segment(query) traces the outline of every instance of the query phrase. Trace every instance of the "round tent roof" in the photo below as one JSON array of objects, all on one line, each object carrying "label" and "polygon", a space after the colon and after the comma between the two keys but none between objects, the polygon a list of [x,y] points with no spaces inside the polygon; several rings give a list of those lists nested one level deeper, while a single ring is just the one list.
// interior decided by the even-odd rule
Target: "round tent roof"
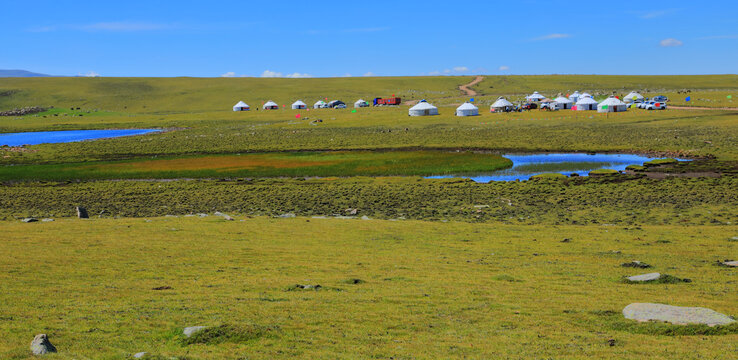
[{"label": "round tent roof", "polygon": [[466,102],[458,107],[456,110],[478,110],[478,107],[468,102]]},{"label": "round tent roof", "polygon": [[270,100],[264,104],[263,107],[278,106],[278,104]]},{"label": "round tent roof", "polygon": [[366,101],[362,99],[360,99],[356,101],[355,104],[366,103]]},{"label": "round tent roof", "polygon": [[326,104],[323,100],[320,100],[316,102],[315,105],[319,105]]},{"label": "round tent roof", "polygon": [[514,105],[503,97],[499,97],[497,101],[490,106],[493,108],[500,108],[509,106],[513,106]]},{"label": "round tent roof", "polygon": [[553,100],[558,103],[571,103],[573,102],[569,99],[565,97],[561,96],[560,96],[558,97],[557,98]]},{"label": "round tent roof", "polygon": [[527,99],[543,99],[546,97],[538,93],[540,92],[534,91],[534,93],[528,96]]},{"label": "round tent roof", "polygon": [[578,105],[597,104],[597,101],[595,100],[590,96],[585,96],[587,97],[580,97],[580,99],[575,103]]},{"label": "round tent roof", "polygon": [[624,97],[623,100],[627,102],[631,102],[637,100],[644,100],[644,97],[640,94],[634,91]]},{"label": "round tent roof", "polygon": [[296,106],[307,106],[303,101],[299,100],[295,102],[291,105]]},{"label": "round tent roof", "polygon": [[585,92],[580,95],[582,97],[592,97],[592,95],[588,93]]},{"label": "round tent roof", "polygon": [[621,105],[625,105],[625,103],[613,96],[610,96],[610,97],[600,103],[600,105],[614,106]]},{"label": "round tent roof", "polygon": [[437,109],[436,107],[430,104],[425,101],[422,101],[417,104],[409,109],[410,110],[422,110]]},{"label": "round tent roof", "polygon": [[233,106],[235,107],[250,107],[250,106],[242,101],[239,101],[238,103]]}]

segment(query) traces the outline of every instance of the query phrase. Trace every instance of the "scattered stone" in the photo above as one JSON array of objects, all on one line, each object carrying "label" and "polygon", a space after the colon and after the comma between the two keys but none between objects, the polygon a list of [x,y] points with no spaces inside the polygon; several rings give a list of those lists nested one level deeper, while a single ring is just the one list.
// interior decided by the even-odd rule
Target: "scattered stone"
[{"label": "scattered stone", "polygon": [[721,263],[725,266],[732,267],[738,267],[738,261],[731,261],[727,260]]},{"label": "scattered stone", "polygon": [[360,284],[365,282],[366,281],[357,278],[354,278],[346,280],[346,283],[351,284]]},{"label": "scattered stone", "polygon": [[40,107],[36,106],[35,106],[30,107],[18,108],[12,110],[0,112],[0,116],[20,116],[37,113],[42,112],[47,110],[47,108]]},{"label": "scattered stone", "polygon": [[40,221],[45,222],[52,222],[56,220],[52,218],[51,218],[45,218]]},{"label": "scattered stone", "polygon": [[151,289],[153,290],[159,291],[164,290],[170,290],[174,289],[170,286],[162,286],[153,288]]},{"label": "scattered stone", "polygon": [[607,341],[609,346],[614,347],[616,344],[616,340],[614,339],[610,339]]},{"label": "scattered stone", "polygon": [[202,218],[209,216],[208,214],[203,213],[199,213],[196,215]]},{"label": "scattered stone", "polygon": [[358,213],[358,209],[353,208],[349,208],[345,210],[345,213],[349,215],[356,215]]},{"label": "scattered stone", "polygon": [[726,315],[707,308],[697,307],[681,307],[662,304],[650,303],[634,303],[627,306],[623,309],[623,314],[625,318],[642,322],[651,321],[662,321],[678,325],[699,324],[704,324],[709,326],[722,325],[727,325],[735,322],[735,320]]},{"label": "scattered stone", "polygon": [[361,217],[361,220],[371,220],[368,216],[364,215]]},{"label": "scattered stone", "polygon": [[293,213],[286,213],[276,216],[279,218],[294,218],[297,216]]},{"label": "scattered stone", "polygon": [[560,241],[563,243],[570,243],[571,241],[571,239],[570,238],[566,238]]},{"label": "scattered stone", "polygon": [[30,217],[31,218],[25,218],[21,220],[22,222],[26,223],[37,222],[38,220],[38,219]]},{"label": "scattered stone", "polygon": [[629,262],[621,264],[621,267],[637,268],[646,269],[644,268],[649,268],[652,266],[649,264],[638,261],[632,261],[630,262]]},{"label": "scattered stone", "polygon": [[144,352],[140,352],[135,354],[134,353],[133,358],[139,359],[137,358],[143,358],[148,353]]},{"label": "scattered stone", "polygon": [[656,272],[655,273],[651,273],[633,276],[628,277],[627,279],[632,282],[643,282],[654,281],[660,279],[662,275],[660,273]]},{"label": "scattered stone", "polygon": [[37,334],[34,338],[30,346],[30,349],[34,355],[43,355],[49,353],[54,353],[58,350],[50,342],[46,334]]},{"label": "scattered stone", "polygon": [[215,212],[214,214],[215,216],[219,216],[223,217],[226,221],[232,221],[235,219],[230,216],[226,214],[219,212]]},{"label": "scattered stone", "polygon": [[76,206],[77,217],[81,219],[88,219],[89,217],[89,215],[86,209],[86,208],[78,206],[77,208]]},{"label": "scattered stone", "polygon": [[195,326],[191,327],[187,327],[183,329],[183,333],[186,337],[190,337],[196,333],[203,330],[207,328],[206,326]]},{"label": "scattered stone", "polygon": [[318,284],[319,285],[311,285],[309,284],[305,285],[299,284],[295,284],[297,285],[294,285],[290,288],[287,290],[318,290],[322,288],[322,286]]}]

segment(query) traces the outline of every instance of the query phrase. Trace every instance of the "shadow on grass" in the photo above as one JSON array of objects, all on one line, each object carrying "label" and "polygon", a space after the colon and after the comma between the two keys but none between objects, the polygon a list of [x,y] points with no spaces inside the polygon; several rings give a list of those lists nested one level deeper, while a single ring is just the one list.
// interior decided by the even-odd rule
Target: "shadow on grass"
[{"label": "shadow on grass", "polygon": [[245,343],[260,338],[274,335],[280,331],[279,327],[275,326],[267,326],[248,324],[250,325],[233,325],[226,324],[218,326],[210,327],[196,332],[189,337],[184,337],[179,329],[177,337],[181,345],[185,346],[195,344],[199,344],[214,345],[224,343]]},{"label": "shadow on grass", "polygon": [[598,310],[591,313],[602,318],[607,326],[612,329],[618,331],[622,331],[636,334],[653,335],[676,336],[711,335],[723,335],[738,334],[738,322],[727,325],[719,325],[713,326],[692,324],[694,325],[674,325],[669,323],[654,321],[642,322],[626,319],[620,312],[608,310]]}]

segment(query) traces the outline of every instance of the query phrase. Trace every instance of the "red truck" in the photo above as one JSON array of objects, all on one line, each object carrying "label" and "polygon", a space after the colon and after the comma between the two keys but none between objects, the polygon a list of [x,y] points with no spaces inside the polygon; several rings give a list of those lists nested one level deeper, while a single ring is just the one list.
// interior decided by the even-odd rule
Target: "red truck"
[{"label": "red truck", "polygon": [[401,103],[401,98],[397,97],[393,98],[376,98],[372,101],[374,106],[385,105],[400,105]]}]

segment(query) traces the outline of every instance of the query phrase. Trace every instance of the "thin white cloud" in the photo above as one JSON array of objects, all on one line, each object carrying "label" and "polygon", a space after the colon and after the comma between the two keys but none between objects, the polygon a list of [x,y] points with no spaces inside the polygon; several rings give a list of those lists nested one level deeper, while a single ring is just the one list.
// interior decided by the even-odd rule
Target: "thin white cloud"
[{"label": "thin white cloud", "polygon": [[510,70],[510,67],[505,65],[498,67],[499,72],[500,71],[506,71]]},{"label": "thin white cloud", "polygon": [[171,29],[177,27],[170,24],[139,22],[117,21],[119,22],[103,22],[91,24],[74,26],[72,27],[80,30],[91,31],[122,32],[128,32],[151,31]]},{"label": "thin white cloud", "polygon": [[683,45],[683,42],[679,40],[672,38],[666,38],[668,39],[661,40],[659,44],[660,44],[661,47],[679,47]]},{"label": "thin white cloud", "polygon": [[370,71],[368,72],[362,75],[365,77],[370,77],[377,76],[372,72]]},{"label": "thin white cloud", "polygon": [[[448,69],[432,71],[427,74],[427,75],[431,76],[448,75],[457,75],[467,73],[470,71],[468,67],[464,66],[458,66]],[[420,74],[423,75],[425,74]]]},{"label": "thin white cloud", "polygon": [[344,74],[340,76],[342,77],[351,77],[353,76],[349,73],[344,73]]},{"label": "thin white cloud", "polygon": [[533,41],[541,41],[548,40],[563,39],[572,37],[572,35],[563,33],[553,33],[551,34],[550,34],[535,38],[531,39]]},{"label": "thin white cloud", "polygon": [[643,19],[650,19],[662,17],[673,13],[677,10],[675,9],[668,9],[664,10],[658,10],[647,12],[640,12],[639,18]]},{"label": "thin white cloud", "polygon": [[27,29],[25,30],[28,32],[36,33],[51,32],[56,30],[57,28],[54,26],[38,26],[40,27],[35,27]]},{"label": "thin white cloud", "polygon": [[220,75],[220,77],[234,77],[236,76],[235,72],[227,72],[225,73]]},{"label": "thin white cloud", "polygon": [[455,72],[459,73],[463,72],[467,72],[469,71],[468,67],[462,66],[457,66],[452,69],[454,73]]},{"label": "thin white cloud", "polygon": [[714,36],[709,36],[697,38],[700,40],[704,40],[723,39],[738,39],[738,35],[718,35]]},{"label": "thin white cloud", "polygon": [[374,27],[370,28],[360,28],[346,29],[341,32],[352,33],[363,33],[378,32],[387,31],[391,29],[390,27]]},{"label": "thin white cloud", "polygon": [[94,71],[90,71],[84,74],[78,74],[78,76],[89,77],[100,77],[100,74]]},{"label": "thin white cloud", "polygon": [[283,74],[279,72],[275,72],[270,70],[265,70],[261,75],[261,77],[265,78],[282,77],[283,77]]},{"label": "thin white cloud", "polygon": [[302,73],[296,72],[294,73],[285,75],[285,77],[290,78],[309,78],[314,77],[311,75],[306,73]]}]

